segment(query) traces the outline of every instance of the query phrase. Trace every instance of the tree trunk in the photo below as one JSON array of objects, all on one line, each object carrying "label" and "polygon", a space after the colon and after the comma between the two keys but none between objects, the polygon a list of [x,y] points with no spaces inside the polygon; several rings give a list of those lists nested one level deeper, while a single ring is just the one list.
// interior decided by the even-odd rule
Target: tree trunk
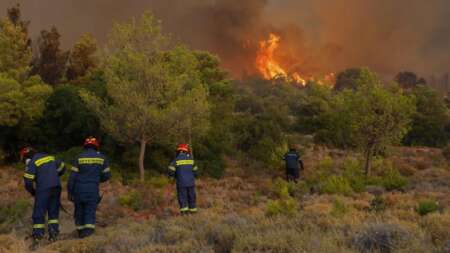
[{"label": "tree trunk", "polygon": [[368,147],[366,153],[365,170],[365,176],[368,178],[370,176],[371,172],[371,164],[373,151],[372,153],[372,147]]},{"label": "tree trunk", "polygon": [[140,143],[140,147],[139,164],[140,178],[141,182],[144,182],[145,178],[145,174],[144,161],[146,148],[147,142],[144,137],[142,137]]}]

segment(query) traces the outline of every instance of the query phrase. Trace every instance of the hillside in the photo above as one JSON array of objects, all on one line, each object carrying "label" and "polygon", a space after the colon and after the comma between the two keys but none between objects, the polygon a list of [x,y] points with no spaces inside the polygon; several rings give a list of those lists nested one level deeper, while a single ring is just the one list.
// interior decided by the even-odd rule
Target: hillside
[{"label": "hillside", "polygon": [[[198,180],[199,214],[185,217],[178,216],[174,185],[163,176],[147,180],[145,184],[132,183],[125,186],[118,177],[101,188],[104,196],[98,212],[98,228],[95,236],[82,240],[76,239],[71,214],[61,213],[62,236],[58,242],[42,246],[37,252],[249,252],[450,252],[450,170],[439,149],[417,148],[399,148],[392,151],[392,155],[378,162],[379,166],[391,165],[399,170],[407,182],[389,191],[386,177],[381,176],[385,187],[368,185],[359,193],[351,180],[352,190],[346,191],[346,183],[330,184],[331,178],[344,178],[350,167],[357,162],[351,153],[314,146],[307,150],[304,157],[306,168],[302,182],[297,185],[288,184],[277,178],[282,176],[282,170],[270,170],[266,168],[247,168],[228,160],[227,172],[223,179],[217,180],[203,177]],[[0,241],[0,252],[27,252],[30,241],[27,237],[31,226],[31,199],[22,187],[21,170],[7,166],[0,169]],[[63,205],[70,213],[74,209],[63,191]],[[391,185],[395,185],[396,177],[391,177]]]}]

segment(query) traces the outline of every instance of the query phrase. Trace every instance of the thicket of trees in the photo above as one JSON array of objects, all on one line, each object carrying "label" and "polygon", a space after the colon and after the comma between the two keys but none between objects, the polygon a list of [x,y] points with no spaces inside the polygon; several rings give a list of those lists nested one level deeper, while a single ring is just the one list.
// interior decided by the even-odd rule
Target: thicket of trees
[{"label": "thicket of trees", "polygon": [[425,81],[409,71],[400,73],[391,84],[382,83],[378,76],[367,68],[352,68],[339,73],[334,88],[311,82],[305,87],[295,86],[281,79],[269,81],[256,78],[238,81],[232,80],[220,67],[220,59],[207,52],[192,50],[176,43],[164,34],[158,21],[148,13],[137,19],[113,26],[107,45],[99,46],[91,35],[85,35],[67,52],[60,47],[60,35],[55,27],[43,32],[37,40],[31,41],[28,35],[28,22],[22,20],[19,7],[12,7],[0,22],[0,158],[10,162],[16,161],[18,148],[26,144],[31,144],[42,150],[53,153],[65,158],[77,152],[84,138],[89,135],[98,136],[102,141],[103,149],[112,159],[124,176],[139,173],[142,180],[145,176],[145,171],[162,172],[173,155],[176,142],[192,142],[195,157],[204,173],[216,177],[222,176],[225,156],[252,162],[255,166],[271,168],[281,165],[281,157],[289,143],[296,142],[296,136],[311,135],[315,142],[334,147],[359,150],[366,160],[366,173],[370,174],[371,156],[383,153],[388,146],[397,144],[442,147],[447,145],[450,129],[448,101],[438,92],[427,86]]}]

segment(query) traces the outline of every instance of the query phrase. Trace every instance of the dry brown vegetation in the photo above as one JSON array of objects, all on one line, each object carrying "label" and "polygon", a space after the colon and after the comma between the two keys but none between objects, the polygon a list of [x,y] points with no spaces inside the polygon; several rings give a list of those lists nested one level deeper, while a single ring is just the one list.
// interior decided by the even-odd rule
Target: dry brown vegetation
[{"label": "dry brown vegetation", "polygon": [[[53,244],[41,246],[40,252],[262,252],[450,252],[450,169],[438,149],[401,148],[391,151],[392,155],[379,163],[378,171],[382,172],[384,164],[393,164],[408,180],[408,185],[398,190],[388,191],[382,187],[375,190],[369,187],[366,191],[343,194],[321,194],[313,185],[305,183],[312,180],[324,167],[338,174],[353,154],[312,146],[304,156],[306,167],[304,182],[297,185],[288,184],[276,178],[282,175],[281,169],[271,173],[243,167],[230,161],[227,175],[221,180],[202,178],[198,183],[200,213],[186,217],[178,216],[175,194],[173,185],[163,177],[153,179],[143,184],[122,185],[117,178],[103,187],[104,198],[98,213],[99,228],[95,236],[82,240],[75,238],[71,215],[61,213],[62,233],[61,240]],[[9,167],[0,169],[0,219],[1,223],[0,252],[28,252],[31,205],[32,200],[26,194],[22,187],[20,170]],[[424,201],[437,201],[437,210],[426,206]],[[70,212],[73,208],[64,197],[64,205]],[[417,208],[423,208],[426,214],[421,215]]]}]

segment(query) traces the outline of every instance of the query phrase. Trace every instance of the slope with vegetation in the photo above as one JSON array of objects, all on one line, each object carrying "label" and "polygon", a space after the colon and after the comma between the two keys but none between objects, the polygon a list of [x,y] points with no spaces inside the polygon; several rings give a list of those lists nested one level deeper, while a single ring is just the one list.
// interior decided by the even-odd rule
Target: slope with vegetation
[{"label": "slope with vegetation", "polygon": [[[22,20],[19,7],[13,7],[0,22],[0,162],[4,164],[0,171],[0,252],[27,252],[30,223],[31,201],[23,189],[21,175],[24,167],[18,163],[18,149],[29,143],[40,150],[54,154],[69,164],[81,150],[80,143],[89,134],[102,139],[102,150],[112,161],[113,181],[103,188],[104,198],[99,210],[99,228],[96,236],[83,240],[75,240],[71,215],[62,213],[62,237],[60,241],[42,248],[42,252],[450,252],[450,173],[449,169],[450,149],[447,145],[450,128],[448,99],[409,72],[401,72],[391,84],[383,83],[377,75],[365,67],[341,71],[333,87],[312,82],[300,88],[282,79],[268,80],[252,77],[242,80],[233,80],[220,67],[220,59],[208,52],[192,50],[176,43],[163,33],[160,23],[149,13],[125,23],[115,25],[105,46],[99,47],[91,35],[83,35],[69,52],[60,48],[60,35],[56,28],[41,33],[40,38],[33,42],[27,34],[29,22]],[[200,213],[194,216],[178,217],[173,183],[165,177],[167,163],[173,158],[173,148],[177,142],[190,142],[201,172],[198,182]],[[301,183],[295,184],[284,183],[281,157],[290,145],[297,145],[306,165]],[[73,209],[64,196],[64,205],[69,212]]]}]

